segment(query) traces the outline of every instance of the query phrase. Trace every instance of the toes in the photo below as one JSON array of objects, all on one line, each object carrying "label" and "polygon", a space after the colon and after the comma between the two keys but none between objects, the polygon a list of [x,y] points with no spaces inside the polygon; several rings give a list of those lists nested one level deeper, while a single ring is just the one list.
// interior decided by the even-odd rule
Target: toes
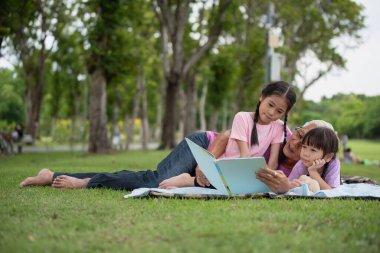
[{"label": "toes", "polygon": [[74,178],[66,175],[60,175],[55,178],[58,179],[62,181],[71,182],[69,181],[73,179]]},{"label": "toes", "polygon": [[167,180],[162,181],[159,185],[159,187],[161,187],[167,185]]},{"label": "toes", "polygon": [[55,178],[52,184],[52,187],[55,188],[63,188],[64,186],[62,179],[62,178],[57,177],[56,180]]}]

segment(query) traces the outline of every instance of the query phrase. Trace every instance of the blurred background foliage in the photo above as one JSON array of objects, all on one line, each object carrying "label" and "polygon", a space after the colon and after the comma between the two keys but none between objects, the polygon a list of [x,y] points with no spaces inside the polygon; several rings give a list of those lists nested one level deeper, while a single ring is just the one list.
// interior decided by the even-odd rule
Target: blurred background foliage
[{"label": "blurred background foliage", "polygon": [[[360,44],[360,32],[364,27],[363,7],[351,0],[330,1],[307,0],[295,3],[291,1],[222,0],[218,1],[184,1],[112,0],[71,1],[45,0],[6,0],[1,2],[0,35],[1,55],[14,65],[11,69],[0,69],[0,129],[7,133],[17,124],[23,124],[26,133],[38,139],[42,136],[51,136],[56,142],[91,143],[97,135],[103,143],[110,142],[114,136],[121,136],[126,148],[133,141],[167,143],[161,147],[171,147],[170,136],[162,132],[168,125],[173,126],[178,139],[191,132],[198,130],[211,130],[220,131],[229,127],[234,114],[239,111],[253,111],[264,83],[268,30],[268,5],[273,4],[275,11],[271,25],[281,34],[279,44],[275,52],[282,55],[281,78],[297,86],[298,101],[290,116],[290,125],[295,126],[312,119],[323,119],[331,122],[340,134],[345,134],[353,138],[380,138],[380,98],[343,93],[317,102],[303,100],[303,95],[308,88],[332,70],[346,67],[344,56],[338,49],[335,42],[343,38],[350,41],[350,47]],[[320,68],[312,75],[305,75],[301,64],[310,54],[319,62]],[[93,129],[94,122],[106,130],[106,139]],[[93,112],[98,104],[105,115],[97,117]],[[174,115],[164,115],[170,111]]]}]

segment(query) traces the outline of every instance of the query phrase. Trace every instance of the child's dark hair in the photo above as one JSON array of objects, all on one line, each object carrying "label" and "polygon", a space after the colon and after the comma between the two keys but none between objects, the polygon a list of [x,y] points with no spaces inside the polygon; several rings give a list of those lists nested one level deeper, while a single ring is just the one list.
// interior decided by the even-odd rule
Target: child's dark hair
[{"label": "child's dark hair", "polygon": [[302,140],[302,144],[315,147],[316,148],[323,150],[323,154],[324,156],[328,154],[333,153],[335,159],[335,155],[338,151],[339,144],[339,140],[337,136],[334,131],[328,128],[324,127],[318,127],[311,130],[306,133]]},{"label": "child's dark hair", "polygon": [[[286,129],[287,123],[288,113],[291,109],[296,101],[296,94],[292,86],[288,83],[284,81],[278,81],[269,84],[265,86],[260,95],[265,98],[266,97],[274,95],[280,97],[284,97],[288,106],[285,114],[284,123],[284,139],[283,143],[285,146],[286,142],[287,133]],[[259,108],[261,103],[262,102],[258,101],[253,119],[254,123],[251,135],[251,145],[258,144],[257,128],[256,125],[258,121],[259,115]]]}]

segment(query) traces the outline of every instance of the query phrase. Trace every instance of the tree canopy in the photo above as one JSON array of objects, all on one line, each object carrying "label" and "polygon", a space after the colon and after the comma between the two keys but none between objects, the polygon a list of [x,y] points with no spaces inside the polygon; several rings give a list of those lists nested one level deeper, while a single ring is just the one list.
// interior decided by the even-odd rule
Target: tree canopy
[{"label": "tree canopy", "polygon": [[[1,87],[0,96],[0,119],[9,123],[24,121],[27,133],[37,138],[41,134],[54,136],[60,120],[69,120],[69,133],[71,139],[88,140],[90,152],[103,152],[110,148],[111,137],[121,133],[126,136],[126,147],[131,143],[136,132],[140,131],[140,138],[145,145],[151,139],[160,140],[162,148],[174,147],[177,138],[199,129],[210,129],[218,131],[229,127],[233,115],[238,111],[253,111],[264,81],[268,26],[267,10],[270,2],[275,5],[275,14],[272,25],[281,33],[280,43],[275,52],[283,55],[282,78],[298,86],[300,98],[299,106],[292,111],[291,121],[296,124],[311,118],[324,118],[334,123],[339,131],[358,137],[379,137],[378,98],[339,95],[333,98],[340,106],[328,99],[316,104],[309,101],[302,102],[303,93],[321,77],[327,74],[333,68],[345,68],[345,58],[336,45],[336,41],[349,39],[356,46],[360,41],[360,32],[364,27],[363,7],[352,0],[328,1],[307,0],[295,3],[291,1],[223,0],[218,1],[122,0],[61,1],[51,0],[7,0],[1,2],[0,32],[1,54],[13,60],[14,70],[0,70]],[[311,54],[320,62],[320,67],[315,76],[304,76],[300,63]],[[325,116],[332,114],[340,115],[336,117]],[[297,77],[303,77],[302,84]]]}]

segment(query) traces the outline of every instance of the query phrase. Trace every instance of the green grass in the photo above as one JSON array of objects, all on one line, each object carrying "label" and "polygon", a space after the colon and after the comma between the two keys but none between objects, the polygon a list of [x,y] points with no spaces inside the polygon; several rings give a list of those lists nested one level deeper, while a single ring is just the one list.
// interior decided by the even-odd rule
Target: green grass
[{"label": "green grass", "polygon": [[[18,184],[24,177],[36,174],[41,168],[46,167],[61,171],[113,171],[125,168],[134,169],[154,169],[156,163],[168,152],[160,151],[132,151],[98,156],[69,153],[26,154],[0,158],[0,193],[1,199],[0,252],[278,252],[380,252],[380,234],[379,201],[326,199],[319,200],[297,199],[290,200],[278,199],[185,200],[156,198],[126,199],[121,198],[129,191],[89,190],[62,191],[45,187],[16,188]],[[380,181],[380,172],[378,168],[360,165],[343,165],[342,174],[367,176]],[[376,154],[380,154],[380,143],[369,143],[373,157],[367,157],[359,151],[359,147],[366,147],[366,142],[350,142],[355,153],[365,158],[375,158]]]}]

